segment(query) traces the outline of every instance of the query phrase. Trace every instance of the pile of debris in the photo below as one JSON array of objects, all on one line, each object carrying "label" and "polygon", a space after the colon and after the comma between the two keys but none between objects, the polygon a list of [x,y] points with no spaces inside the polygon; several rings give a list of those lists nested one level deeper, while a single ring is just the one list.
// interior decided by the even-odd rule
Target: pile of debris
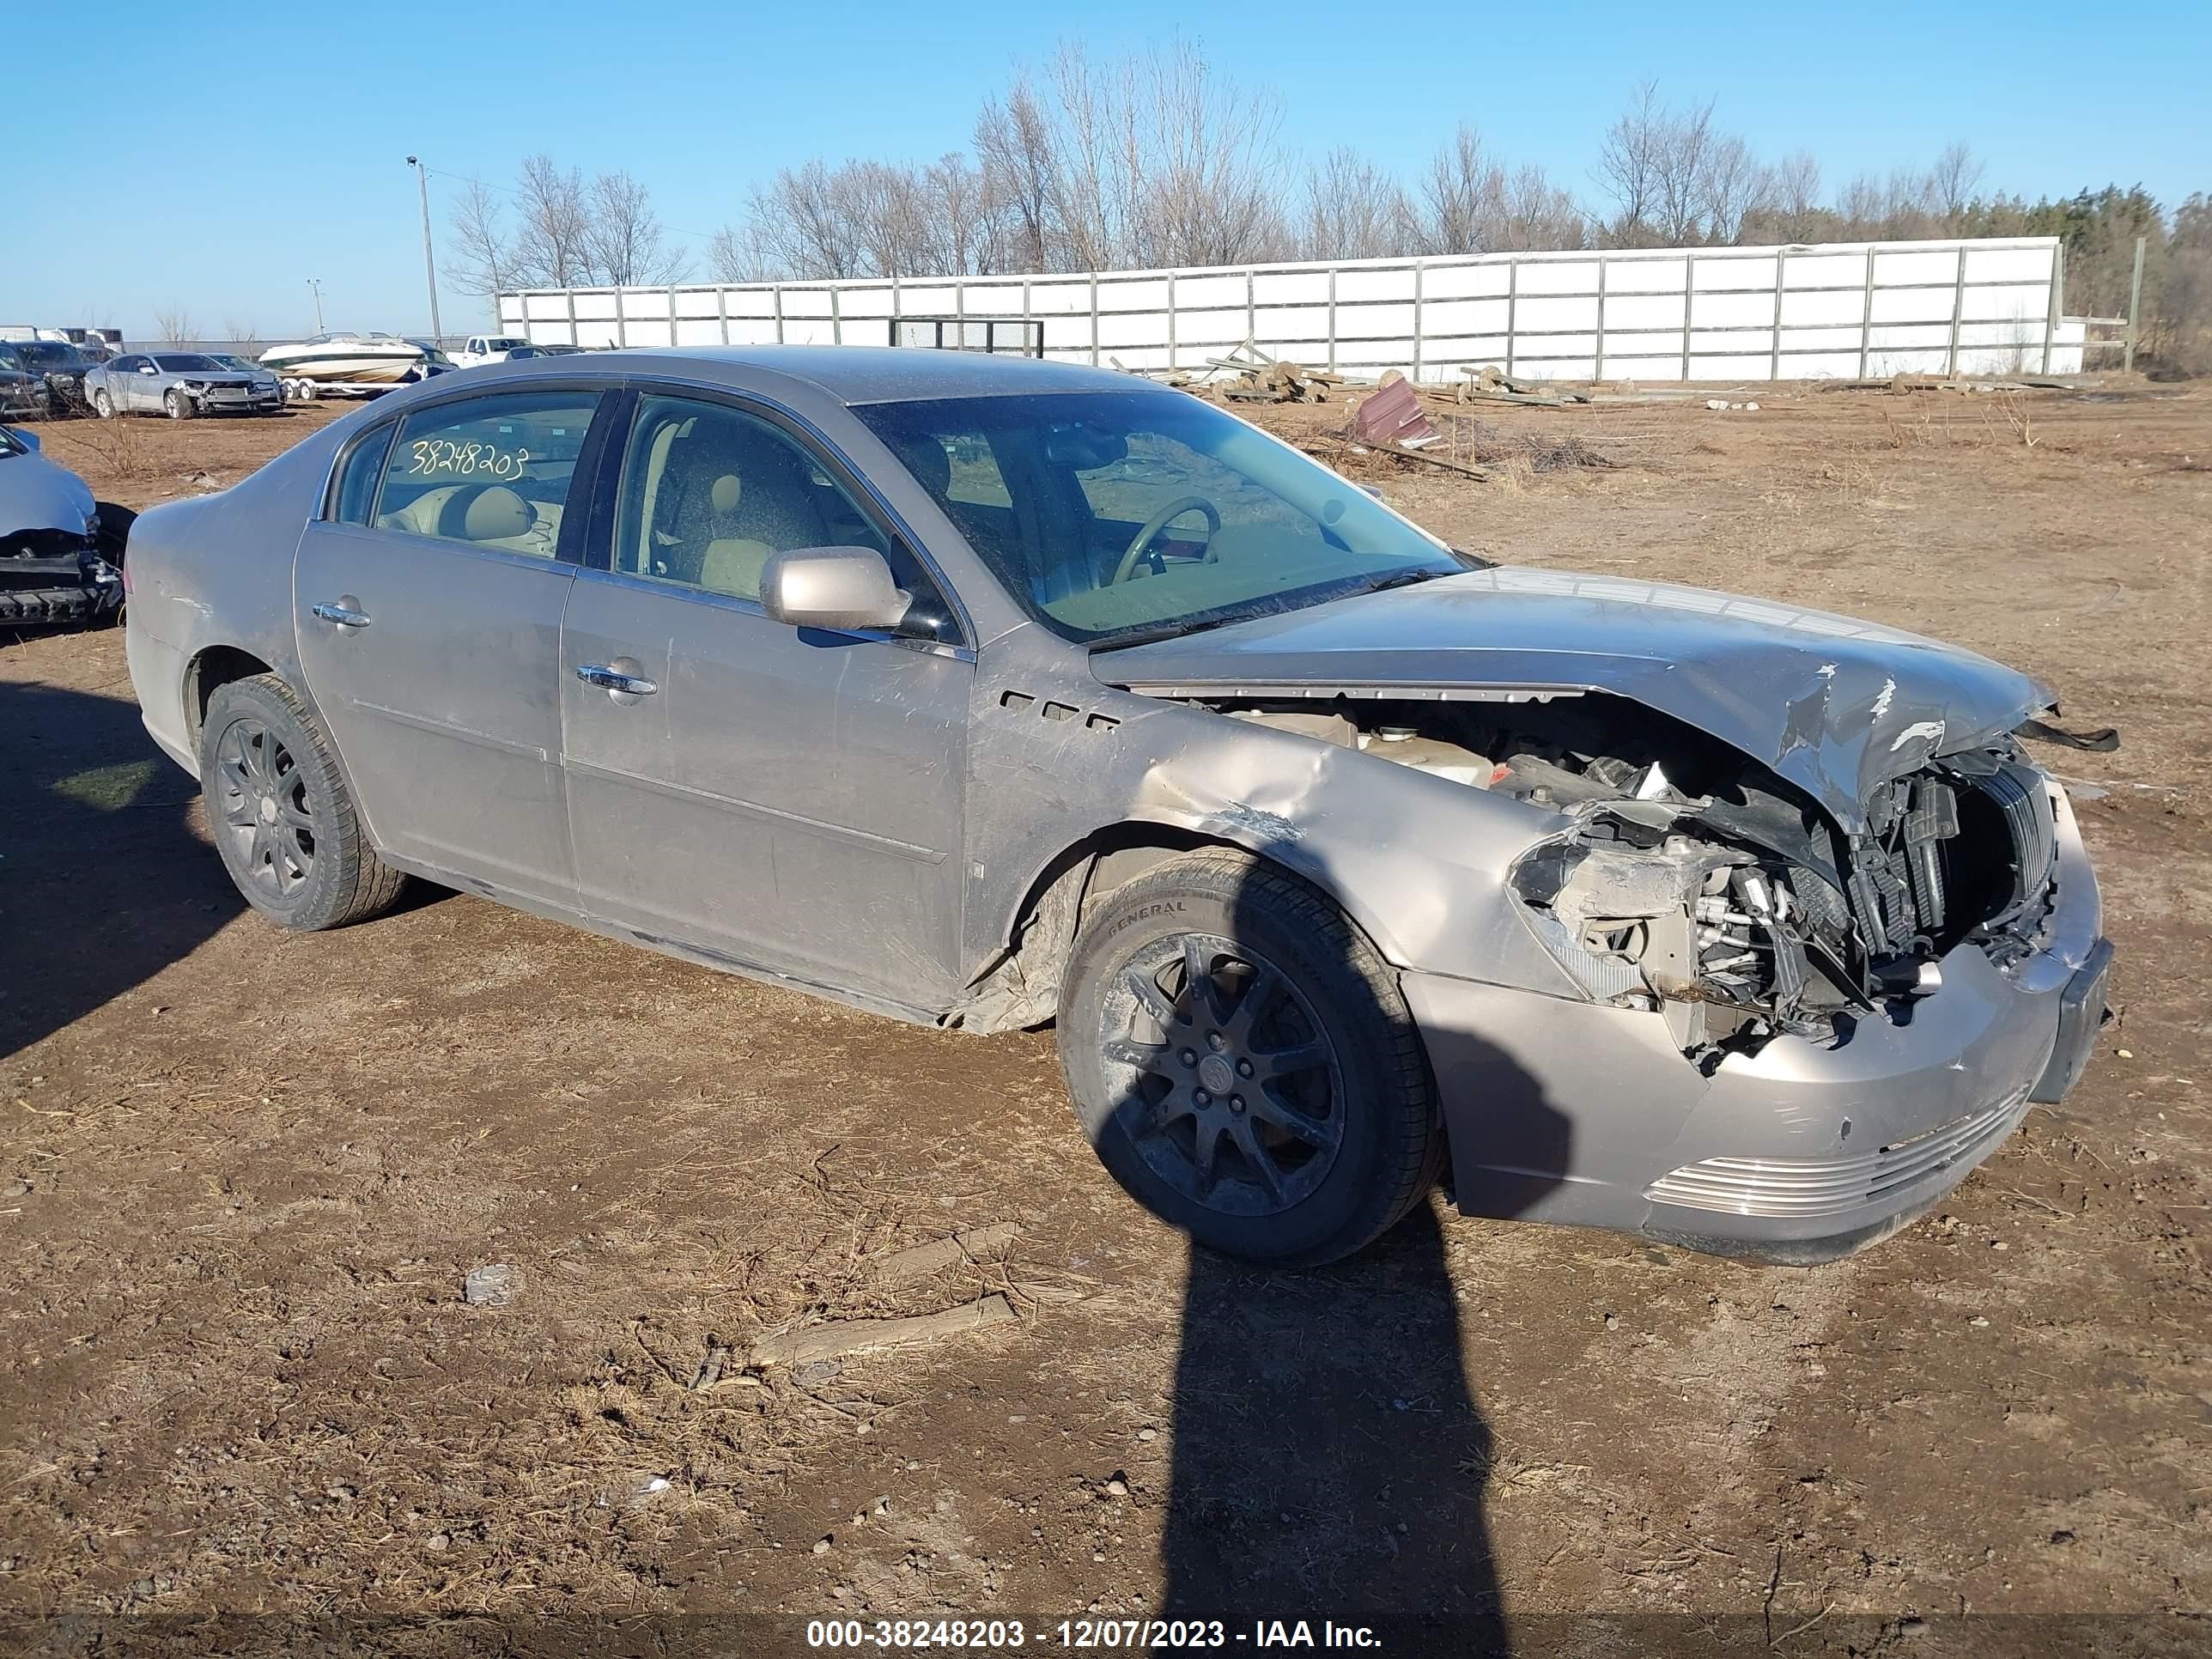
[{"label": "pile of debris", "polygon": [[1462,404],[1484,401],[1509,403],[1545,407],[1558,407],[1571,404],[1589,404],[1592,399],[1586,394],[1561,389],[1547,383],[1520,381],[1508,376],[1494,364],[1478,366],[1460,364],[1461,379],[1430,392],[1430,395]]},{"label": "pile of debris", "polygon": [[1109,364],[1123,373],[1140,373],[1164,384],[1202,397],[1217,393],[1224,399],[1235,402],[1324,404],[1353,381],[1351,377],[1273,357],[1249,338],[1223,356],[1206,359],[1203,370],[1171,369],[1162,371],[1131,370],[1117,358],[1108,357]]},{"label": "pile of debris", "polygon": [[[1323,404],[1349,382],[1346,376],[1270,356],[1249,340],[1224,356],[1206,359],[1206,373],[1200,383],[1231,401],[1244,402]],[[1234,377],[1224,380],[1215,378],[1225,374]]]}]

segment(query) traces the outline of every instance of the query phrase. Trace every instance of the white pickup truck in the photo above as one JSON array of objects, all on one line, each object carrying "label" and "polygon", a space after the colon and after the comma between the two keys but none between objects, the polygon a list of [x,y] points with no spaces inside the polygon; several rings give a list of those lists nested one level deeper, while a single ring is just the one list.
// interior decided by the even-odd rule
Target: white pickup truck
[{"label": "white pickup truck", "polygon": [[524,337],[509,336],[472,336],[468,337],[465,348],[450,355],[456,368],[463,368],[507,361],[510,353],[532,343]]}]

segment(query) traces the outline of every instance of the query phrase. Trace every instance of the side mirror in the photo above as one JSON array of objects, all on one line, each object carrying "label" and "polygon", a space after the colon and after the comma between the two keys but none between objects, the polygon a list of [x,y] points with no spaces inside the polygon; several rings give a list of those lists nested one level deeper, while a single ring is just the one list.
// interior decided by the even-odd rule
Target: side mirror
[{"label": "side mirror", "polygon": [[141,364],[135,372],[142,375],[151,376],[157,374],[159,371],[156,367],[151,364]]},{"label": "side mirror", "polygon": [[911,596],[897,586],[884,557],[872,550],[856,546],[828,546],[791,550],[772,555],[763,565],[760,580],[760,600],[769,617],[793,626],[845,631],[889,630],[898,627],[911,603]]}]

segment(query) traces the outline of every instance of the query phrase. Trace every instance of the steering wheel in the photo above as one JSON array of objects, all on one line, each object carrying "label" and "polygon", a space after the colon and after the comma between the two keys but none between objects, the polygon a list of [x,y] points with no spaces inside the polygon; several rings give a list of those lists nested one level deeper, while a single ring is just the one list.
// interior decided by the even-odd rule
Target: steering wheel
[{"label": "steering wheel", "polygon": [[1200,495],[1188,495],[1175,499],[1153,515],[1138,532],[1120,561],[1108,585],[1117,585],[1129,580],[1139,561],[1170,521],[1188,512],[1198,511],[1207,521],[1207,545],[1202,562],[1212,562],[1215,557],[1211,541],[1221,526],[1220,516],[1214,506]]}]

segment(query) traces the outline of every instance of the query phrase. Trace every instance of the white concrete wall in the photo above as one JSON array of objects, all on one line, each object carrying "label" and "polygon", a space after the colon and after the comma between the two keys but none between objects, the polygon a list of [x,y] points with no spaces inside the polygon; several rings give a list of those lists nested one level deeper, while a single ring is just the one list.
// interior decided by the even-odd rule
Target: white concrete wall
[{"label": "white concrete wall", "polygon": [[1249,338],[1273,356],[1369,376],[1393,368],[1427,381],[1488,363],[1528,380],[1744,380],[1930,374],[2075,373],[2082,368],[2082,325],[2060,316],[2063,280],[2057,238],[1472,256],[1068,275],[540,290],[499,295],[501,325],[544,343],[665,347],[731,343],[890,343],[891,317],[1039,318],[1048,357],[1140,369],[1194,368]]}]

